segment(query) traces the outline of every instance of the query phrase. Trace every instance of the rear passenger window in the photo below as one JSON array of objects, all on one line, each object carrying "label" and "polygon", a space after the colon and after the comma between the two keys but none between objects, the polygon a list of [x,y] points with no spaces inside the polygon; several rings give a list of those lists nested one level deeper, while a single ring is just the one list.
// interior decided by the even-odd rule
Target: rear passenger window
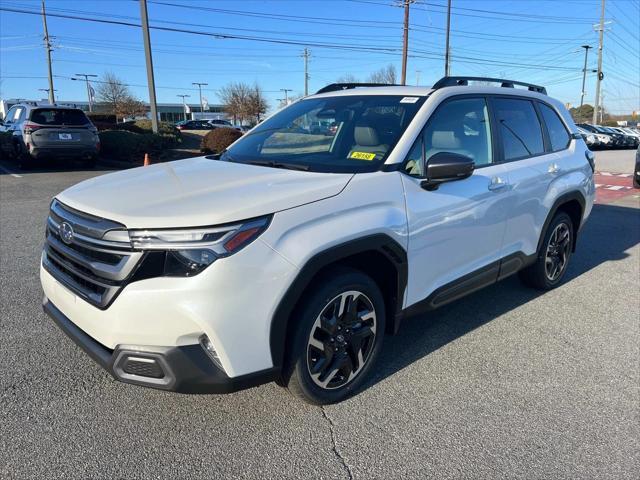
[{"label": "rear passenger window", "polygon": [[496,115],[502,140],[504,157],[506,161],[524,158],[544,153],[544,146],[541,126],[532,102],[527,100],[501,98],[497,98],[494,102]]},{"label": "rear passenger window", "polygon": [[570,137],[563,123],[554,110],[545,104],[538,103],[542,117],[546,125],[548,133],[552,151],[557,151],[565,149],[568,145],[570,141]]}]

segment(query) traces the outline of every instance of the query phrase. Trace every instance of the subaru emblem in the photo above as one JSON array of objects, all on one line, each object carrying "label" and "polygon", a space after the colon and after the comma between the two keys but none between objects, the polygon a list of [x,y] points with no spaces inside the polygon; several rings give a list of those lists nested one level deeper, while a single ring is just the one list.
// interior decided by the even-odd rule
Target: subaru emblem
[{"label": "subaru emblem", "polygon": [[72,226],[68,223],[63,221],[60,225],[59,230],[59,234],[62,240],[67,244],[68,244],[72,243],[74,236],[74,232]]}]

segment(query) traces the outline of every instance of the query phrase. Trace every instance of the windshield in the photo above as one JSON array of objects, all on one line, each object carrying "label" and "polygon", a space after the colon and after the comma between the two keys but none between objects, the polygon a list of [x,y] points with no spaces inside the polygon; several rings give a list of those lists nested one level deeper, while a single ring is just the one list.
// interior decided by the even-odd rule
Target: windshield
[{"label": "windshield", "polygon": [[90,123],[82,110],[66,109],[40,108],[42,109],[35,109],[32,111],[30,120],[35,123],[42,125],[85,125]]},{"label": "windshield", "polygon": [[272,167],[293,168],[322,172],[353,173],[377,170],[392,150],[424,101],[425,97],[365,95],[353,95],[310,99],[299,101],[271,117],[239,140],[222,155],[221,159],[227,161],[258,164]]}]

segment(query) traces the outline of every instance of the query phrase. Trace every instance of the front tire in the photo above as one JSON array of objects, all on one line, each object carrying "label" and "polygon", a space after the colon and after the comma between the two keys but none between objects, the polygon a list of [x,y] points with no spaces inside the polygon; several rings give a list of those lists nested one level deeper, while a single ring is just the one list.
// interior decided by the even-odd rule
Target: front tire
[{"label": "front tire", "polygon": [[373,366],[381,348],[385,329],[385,310],[383,297],[376,283],[368,276],[356,270],[344,268],[339,268],[324,276],[307,289],[307,296],[291,318],[296,324],[290,348],[288,375],[285,375],[284,382],[292,394],[311,404],[321,405],[338,402],[348,397],[361,387]]},{"label": "front tire", "polygon": [[542,290],[551,290],[560,284],[566,272],[573,248],[575,234],[572,220],[566,212],[559,212],[555,216],[548,227],[535,263],[520,272],[520,279],[528,286]]}]

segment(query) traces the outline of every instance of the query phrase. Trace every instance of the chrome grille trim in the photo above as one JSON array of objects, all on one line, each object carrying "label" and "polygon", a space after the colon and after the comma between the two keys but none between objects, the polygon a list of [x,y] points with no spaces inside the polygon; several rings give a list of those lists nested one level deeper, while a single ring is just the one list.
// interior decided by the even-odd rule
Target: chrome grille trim
[{"label": "chrome grille trim", "polygon": [[[97,307],[103,309],[107,308],[133,274],[144,256],[144,252],[134,250],[129,242],[106,241],[101,238],[108,232],[114,230],[126,230],[124,225],[108,220],[92,216],[72,209],[54,199],[47,222],[46,237],[42,259],[43,267],[55,278],[66,287],[79,296]],[[62,240],[60,229],[63,222],[73,227],[73,237],[68,243]]]}]

